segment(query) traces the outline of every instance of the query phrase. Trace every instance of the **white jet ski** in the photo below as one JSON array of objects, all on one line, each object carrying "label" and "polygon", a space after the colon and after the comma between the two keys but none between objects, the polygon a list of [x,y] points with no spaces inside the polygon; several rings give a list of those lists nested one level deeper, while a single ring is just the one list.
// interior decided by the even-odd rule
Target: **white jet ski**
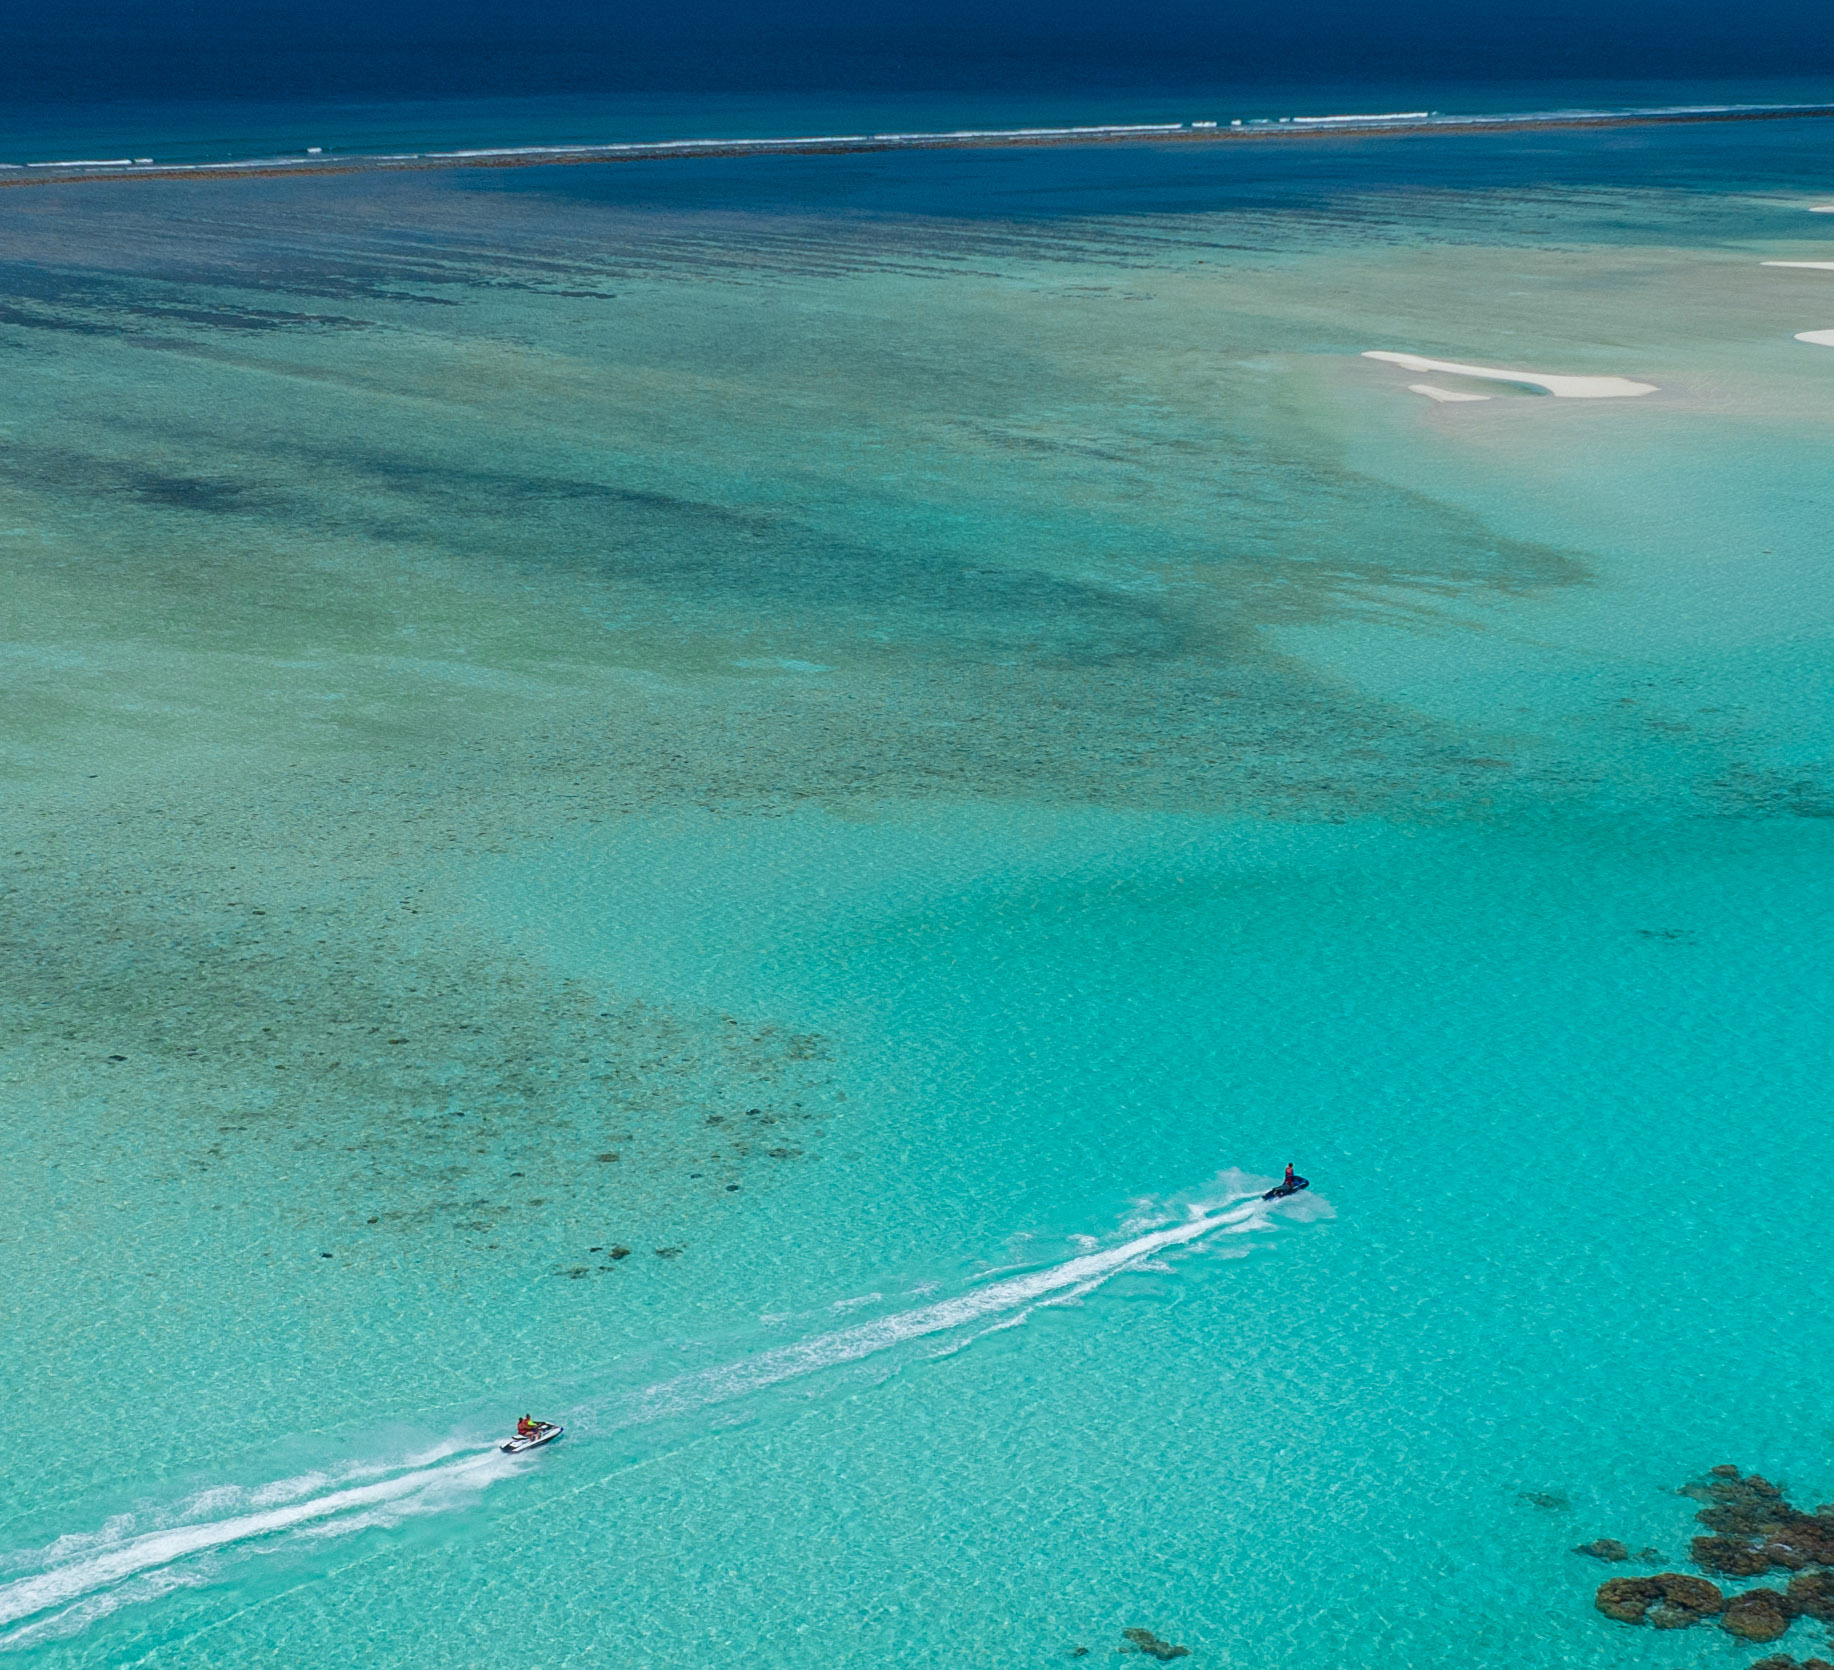
[{"label": "white jet ski", "polygon": [[536,1421],[534,1433],[516,1436],[499,1446],[504,1453],[517,1454],[552,1442],[564,1434],[564,1426],[546,1422]]}]

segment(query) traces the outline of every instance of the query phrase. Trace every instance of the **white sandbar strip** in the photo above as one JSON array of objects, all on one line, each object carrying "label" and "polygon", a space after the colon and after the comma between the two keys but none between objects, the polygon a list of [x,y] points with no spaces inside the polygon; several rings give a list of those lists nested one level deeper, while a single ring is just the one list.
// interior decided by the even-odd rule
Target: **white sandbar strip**
[{"label": "white sandbar strip", "polygon": [[1408,391],[1417,393],[1437,402],[1458,403],[1490,400],[1492,396],[1468,392],[1462,392],[1444,389],[1427,383],[1408,384]]},{"label": "white sandbar strip", "polygon": [[1760,264],[1766,267],[1834,271],[1834,261],[1766,261]]},{"label": "white sandbar strip", "polygon": [[1810,344],[1834,347],[1834,330],[1821,330],[1796,333],[1795,340]]},{"label": "white sandbar strip", "polygon": [[1639,396],[1657,391],[1656,386],[1619,377],[1567,376],[1438,361],[1418,356],[1388,351],[1366,351],[1364,357],[1396,364],[1405,369],[1466,377],[1479,380],[1539,388],[1559,398],[1618,398]]}]

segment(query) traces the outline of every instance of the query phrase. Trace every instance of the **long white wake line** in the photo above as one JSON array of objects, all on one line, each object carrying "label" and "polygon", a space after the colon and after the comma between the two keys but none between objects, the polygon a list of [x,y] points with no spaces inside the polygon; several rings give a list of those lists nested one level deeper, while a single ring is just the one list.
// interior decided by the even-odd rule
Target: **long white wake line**
[{"label": "long white wake line", "polygon": [[[1162,1251],[1216,1234],[1258,1228],[1268,1223],[1268,1208],[1257,1195],[1245,1200],[1238,1194],[1211,1211],[1193,1206],[1184,1220],[1048,1267],[999,1280],[955,1297],[770,1350],[738,1362],[677,1376],[641,1391],[598,1429],[620,1430],[741,1397],[924,1338],[1047,1301],[1073,1298]],[[40,1553],[49,1568],[0,1586],[0,1630],[83,1600],[141,1574],[226,1546],[357,1516],[364,1510],[438,1506],[521,1471],[519,1464],[500,1454],[493,1443],[386,1477],[223,1519],[163,1528],[70,1558],[62,1557],[76,1539],[65,1538]],[[42,1625],[30,1625],[0,1638],[0,1649],[25,1643]]]},{"label": "long white wake line", "polygon": [[744,1361],[684,1375],[645,1390],[619,1426],[635,1424],[744,1395],[830,1367],[855,1361],[900,1344],[952,1329],[1072,1290],[1082,1291],[1164,1249],[1191,1242],[1225,1229],[1247,1226],[1266,1219],[1266,1208],[1258,1197],[1231,1210],[1207,1214],[1194,1211],[1186,1221],[1146,1234],[1120,1245],[991,1284],[952,1299],[768,1351]]}]

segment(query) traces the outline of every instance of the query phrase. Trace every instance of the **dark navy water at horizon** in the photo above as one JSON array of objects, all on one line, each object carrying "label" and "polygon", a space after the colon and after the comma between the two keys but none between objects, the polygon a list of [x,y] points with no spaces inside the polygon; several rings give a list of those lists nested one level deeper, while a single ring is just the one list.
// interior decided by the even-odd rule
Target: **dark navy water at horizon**
[{"label": "dark navy water at horizon", "polygon": [[[1142,1627],[1216,1666],[1742,1670],[1765,1651],[1827,1652],[1812,1618],[1772,1647],[1606,1621],[1580,1543],[1605,1534],[1684,1562],[1696,1505],[1675,1490],[1718,1461],[1763,1470],[1810,1506],[1834,1496],[1826,1269],[1833,594],[1825,564],[1833,350],[1834,271],[1834,226],[1833,126],[1805,121],[1484,135],[779,157],[291,178],[117,180],[0,189],[0,684],[6,913],[0,1441],[17,1458],[0,1511],[0,1654],[43,1665],[963,1665],[1116,1662]],[[527,143],[1324,112],[1814,100],[1814,78],[1605,85],[1431,77],[678,91],[86,96],[10,108],[0,160]],[[524,1409],[568,1425],[561,1443],[513,1460],[494,1447]],[[1555,398],[1535,376],[1634,379],[1647,396]],[[1260,1201],[1290,1159],[1312,1189]],[[46,1446],[47,1408],[85,1441]]]}]

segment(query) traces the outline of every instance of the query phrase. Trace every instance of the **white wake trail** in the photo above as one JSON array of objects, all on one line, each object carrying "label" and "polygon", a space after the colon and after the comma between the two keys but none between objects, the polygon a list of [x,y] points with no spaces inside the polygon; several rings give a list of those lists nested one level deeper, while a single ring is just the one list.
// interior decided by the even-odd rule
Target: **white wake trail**
[{"label": "white wake trail", "polygon": [[954,1329],[1051,1298],[1087,1292],[1111,1276],[1163,1250],[1193,1242],[1223,1230],[1248,1228],[1266,1220],[1267,1208],[1258,1197],[1231,1210],[1207,1213],[1195,1211],[1184,1221],[1146,1233],[1124,1243],[1000,1281],[947,1300],[768,1351],[744,1361],[687,1374],[644,1390],[616,1426],[634,1425],[750,1394],[790,1380],[859,1360],[907,1342]]},{"label": "white wake trail", "polygon": [[[31,1558],[41,1569],[0,1586],[0,1629],[23,1625],[0,1637],[0,1649],[26,1645],[48,1630],[78,1629],[115,1608],[96,1599],[112,1589],[115,1603],[139,1598],[138,1578],[221,1548],[291,1532],[330,1534],[402,1515],[451,1509],[522,1468],[495,1447],[458,1443],[402,1462],[403,1472],[345,1474],[347,1482],[322,1490],[330,1480],[315,1476],[277,1482],[251,1493],[226,1489],[253,1510],[121,1536],[114,1522],[99,1536],[63,1537]],[[1157,1254],[1220,1233],[1236,1233],[1268,1226],[1270,1209],[1258,1196],[1235,1192],[1218,1202],[1188,1208],[1183,1219],[1043,1268],[1012,1275],[916,1309],[846,1327],[730,1363],[663,1380],[618,1403],[605,1403],[584,1423],[602,1432],[638,1427],[747,1396],[916,1341],[1004,1316],[1017,1323],[1033,1305],[1075,1299]],[[208,1508],[218,1492],[194,1499],[190,1512]],[[1309,1215],[1329,1215],[1329,1207],[1317,1201]]]},{"label": "white wake trail", "polygon": [[479,1487],[514,1470],[492,1444],[487,1451],[260,1512],[144,1533],[108,1549],[0,1587],[0,1628],[69,1602],[148,1570],[231,1544],[266,1536],[364,1508],[404,1504],[414,1497],[454,1488]]}]

